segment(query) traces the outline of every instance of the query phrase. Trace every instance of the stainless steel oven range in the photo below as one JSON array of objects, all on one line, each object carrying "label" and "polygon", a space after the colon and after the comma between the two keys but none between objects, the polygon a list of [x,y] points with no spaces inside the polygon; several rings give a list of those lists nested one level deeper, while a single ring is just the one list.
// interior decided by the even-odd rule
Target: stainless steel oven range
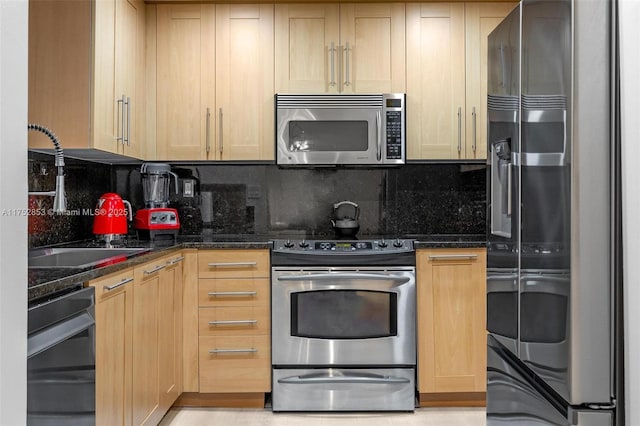
[{"label": "stainless steel oven range", "polygon": [[412,240],[303,241],[276,241],[272,255],[272,351],[273,379],[272,398],[274,411],[413,411],[415,407],[416,331],[415,320],[415,256]]}]

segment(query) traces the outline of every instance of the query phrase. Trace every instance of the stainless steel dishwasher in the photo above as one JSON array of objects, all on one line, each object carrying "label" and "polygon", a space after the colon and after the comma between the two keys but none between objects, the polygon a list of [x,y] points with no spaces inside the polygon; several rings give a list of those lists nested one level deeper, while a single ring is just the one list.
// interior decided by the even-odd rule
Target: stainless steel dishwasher
[{"label": "stainless steel dishwasher", "polygon": [[28,314],[27,383],[27,425],[73,425],[95,425],[95,299],[93,287],[83,288],[79,285],[65,294],[29,307]]}]

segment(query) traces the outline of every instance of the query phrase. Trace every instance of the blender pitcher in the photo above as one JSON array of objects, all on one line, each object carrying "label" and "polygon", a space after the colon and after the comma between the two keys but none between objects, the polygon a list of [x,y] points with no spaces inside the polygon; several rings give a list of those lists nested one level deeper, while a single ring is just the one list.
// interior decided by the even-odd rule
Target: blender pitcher
[{"label": "blender pitcher", "polygon": [[175,184],[175,190],[178,194],[178,186],[177,175],[170,171],[171,167],[168,163],[143,163],[141,167],[142,182],[143,188],[143,194],[146,208],[155,208],[160,207],[164,208],[168,206],[169,198],[169,192],[170,176],[173,176]]}]

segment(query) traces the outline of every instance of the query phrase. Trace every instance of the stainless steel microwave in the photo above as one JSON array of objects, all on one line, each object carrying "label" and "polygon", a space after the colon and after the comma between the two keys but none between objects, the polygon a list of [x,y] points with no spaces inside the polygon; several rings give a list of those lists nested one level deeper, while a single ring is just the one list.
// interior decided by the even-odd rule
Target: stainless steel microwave
[{"label": "stainless steel microwave", "polygon": [[276,163],[283,166],[334,165],[382,165],[389,166],[405,164],[406,154],[405,131],[405,110],[406,98],[404,93],[386,94],[319,94],[315,95],[275,94],[276,116]]}]

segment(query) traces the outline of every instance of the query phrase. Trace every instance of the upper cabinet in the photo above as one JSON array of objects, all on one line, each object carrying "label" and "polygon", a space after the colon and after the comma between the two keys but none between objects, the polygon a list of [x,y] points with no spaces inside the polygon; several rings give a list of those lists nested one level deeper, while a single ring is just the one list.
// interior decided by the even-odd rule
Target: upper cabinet
[{"label": "upper cabinet", "polygon": [[[145,4],[138,0],[103,0],[92,2],[30,0],[29,69],[29,122],[47,126],[57,134],[64,149],[93,148],[111,153],[141,158],[146,148],[141,144],[144,127],[144,44]],[[29,148],[52,148],[51,143],[42,135],[31,132],[29,138]]]},{"label": "upper cabinet", "polygon": [[101,0],[95,2],[94,47],[94,92],[92,114],[93,143],[95,148],[111,152],[139,158],[144,156],[142,144],[144,128],[144,63],[145,41],[145,6],[142,0]]},{"label": "upper cabinet", "polygon": [[486,122],[487,36],[509,12],[514,7],[514,3],[407,3],[407,141],[408,159],[486,159]]},{"label": "upper cabinet", "polygon": [[401,3],[377,3],[369,4],[275,4],[275,93],[356,93],[405,92],[405,6]]},{"label": "upper cabinet", "polygon": [[156,45],[156,56],[149,61],[148,77],[157,82],[157,92],[149,94],[156,99],[155,130],[156,158],[160,160],[271,160],[274,154],[273,135],[273,5],[170,4],[151,6],[150,17],[157,13],[156,21],[149,24],[158,26],[155,33],[150,31],[149,44]]}]

